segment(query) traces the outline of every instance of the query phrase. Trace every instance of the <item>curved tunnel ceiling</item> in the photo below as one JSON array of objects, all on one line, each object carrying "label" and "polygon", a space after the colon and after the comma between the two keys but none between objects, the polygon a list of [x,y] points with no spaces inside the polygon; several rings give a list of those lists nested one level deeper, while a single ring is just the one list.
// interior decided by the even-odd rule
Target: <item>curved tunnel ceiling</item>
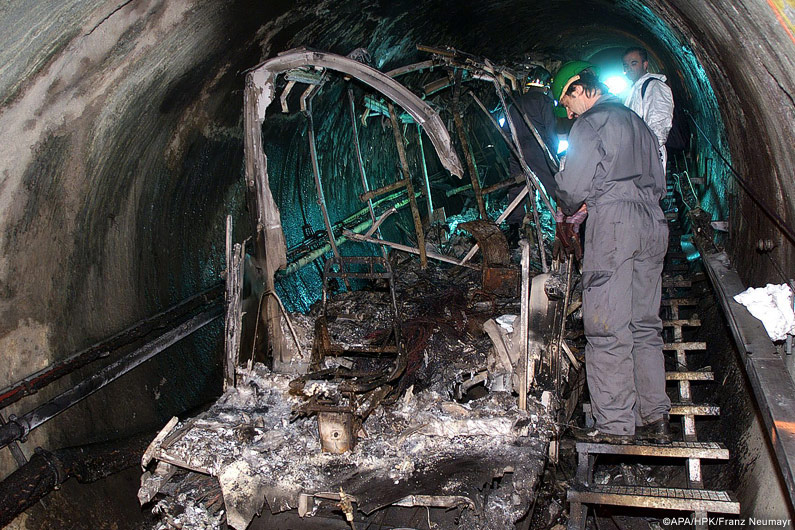
[{"label": "curved tunnel ceiling", "polygon": [[[795,219],[793,171],[795,167],[795,43],[792,7],[778,0],[739,3],[726,0],[461,1],[267,2],[244,1],[150,0],[111,2],[99,0],[43,0],[33,3],[7,2],[0,10],[0,194],[0,349],[9,359],[0,376],[0,388],[95,340],[217,281],[223,269],[224,216],[231,210],[239,220],[236,239],[247,237],[243,178],[242,99],[244,71],[277,53],[300,45],[343,54],[364,46],[382,71],[425,58],[415,45],[452,46],[506,64],[527,60],[558,61],[592,56],[602,50],[639,43],[651,49],[679,97],[692,112],[707,137],[789,224]],[[700,135],[695,172],[709,183],[702,200],[715,219],[729,219],[732,250],[749,282],[780,281],[769,259],[751,252],[759,238],[773,239],[778,245],[771,257],[785,270],[793,270],[795,253],[751,199],[729,180],[727,167]],[[72,436],[84,436],[130,422],[128,415],[100,408],[76,413],[94,417]],[[301,141],[301,119],[286,116],[264,127],[282,141],[273,148],[288,154],[291,142]],[[285,201],[296,201],[294,174],[271,170],[271,183],[283,188]],[[140,369],[143,380],[175,369],[165,362]],[[142,402],[164,416],[179,410],[180,404],[149,404]],[[189,351],[177,362],[202,366],[207,359]],[[47,436],[66,437],[46,432],[36,443],[47,447]],[[291,161],[307,176],[306,161]],[[173,392],[195,392],[185,382]],[[329,118],[318,127],[336,125]],[[282,207],[282,217],[296,214]]]}]

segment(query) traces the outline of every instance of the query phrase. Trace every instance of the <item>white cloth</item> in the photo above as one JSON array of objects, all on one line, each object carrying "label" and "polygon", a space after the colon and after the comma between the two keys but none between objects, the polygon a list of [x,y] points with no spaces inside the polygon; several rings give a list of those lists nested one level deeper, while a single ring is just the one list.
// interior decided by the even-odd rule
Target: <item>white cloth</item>
[{"label": "white cloth", "polygon": [[770,338],[775,341],[785,340],[788,333],[795,336],[795,312],[793,308],[793,293],[789,286],[785,284],[780,285],[768,284],[763,288],[750,288],[734,297],[735,301],[745,306],[751,314],[762,322]]},{"label": "white cloth", "polygon": [[[645,122],[657,137],[660,149],[660,156],[664,169],[667,161],[667,153],[664,145],[672,126],[674,103],[671,89],[666,83],[667,77],[661,74],[647,73],[635,82],[630,93],[623,103],[638,114]],[[645,82],[650,79],[656,79],[648,84],[644,95],[642,95],[642,88]]]}]

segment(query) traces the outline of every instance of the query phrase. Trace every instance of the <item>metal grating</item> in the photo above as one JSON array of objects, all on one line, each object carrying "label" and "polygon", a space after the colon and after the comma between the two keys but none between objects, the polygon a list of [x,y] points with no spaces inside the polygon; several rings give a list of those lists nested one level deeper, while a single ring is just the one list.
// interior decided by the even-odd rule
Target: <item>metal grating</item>
[{"label": "metal grating", "polygon": [[670,371],[666,373],[666,380],[671,381],[681,381],[685,380],[690,381],[714,381],[714,373],[710,371]]},{"label": "metal grating", "polygon": [[738,514],[740,509],[739,504],[728,492],[698,489],[666,488],[637,486],[595,485],[596,486],[569,490],[568,497],[570,501],[576,503],[616,505],[703,512],[709,512]]},{"label": "metal grating", "polygon": [[576,445],[578,453],[585,454],[618,454],[638,456],[647,456],[671,458],[697,458],[727,460],[729,456],[729,451],[722,444],[714,442],[702,442],[676,441],[669,444],[658,444],[646,442],[624,445],[580,442]]},{"label": "metal grating", "polygon": [[672,403],[669,414],[674,415],[688,415],[711,416],[716,416],[720,414],[720,407],[715,405],[705,404],[677,403]]},{"label": "metal grating", "polygon": [[676,320],[663,320],[663,327],[700,327],[702,322],[698,319],[680,319]]}]

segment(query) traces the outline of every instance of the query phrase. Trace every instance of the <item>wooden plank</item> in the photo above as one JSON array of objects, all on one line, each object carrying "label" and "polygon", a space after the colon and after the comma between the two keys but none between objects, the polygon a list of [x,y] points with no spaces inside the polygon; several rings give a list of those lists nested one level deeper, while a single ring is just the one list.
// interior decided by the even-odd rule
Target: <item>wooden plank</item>
[{"label": "wooden plank", "polygon": [[142,456],[141,465],[142,470],[145,470],[155,454],[159,449],[162,442],[168,435],[174,427],[179,421],[178,417],[174,416],[160,431],[149,445]]}]

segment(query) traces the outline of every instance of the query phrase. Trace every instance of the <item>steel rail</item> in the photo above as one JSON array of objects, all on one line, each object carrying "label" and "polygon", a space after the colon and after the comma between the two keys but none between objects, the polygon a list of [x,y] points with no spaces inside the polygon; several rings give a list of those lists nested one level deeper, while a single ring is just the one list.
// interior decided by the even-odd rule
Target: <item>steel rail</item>
[{"label": "steel rail", "polygon": [[17,440],[24,441],[30,432],[135,368],[163,351],[170,346],[218,318],[222,315],[222,308],[217,306],[200,313],[189,320],[166,332],[122,358],[107,366],[92,376],[40,406],[20,417],[12,416],[8,418],[8,423],[0,427],[0,449]]}]

